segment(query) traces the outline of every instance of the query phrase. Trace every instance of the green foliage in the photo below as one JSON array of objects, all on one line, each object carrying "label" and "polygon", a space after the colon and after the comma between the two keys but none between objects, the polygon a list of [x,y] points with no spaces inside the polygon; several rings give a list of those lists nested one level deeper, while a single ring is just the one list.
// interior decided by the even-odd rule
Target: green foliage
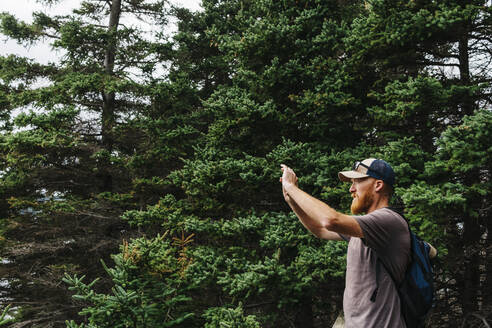
[{"label": "green foliage", "polygon": [[[310,311],[313,317],[328,315],[326,309],[338,303],[345,263],[345,244],[320,242],[303,229],[292,214],[287,216],[278,181],[280,163],[296,168],[301,188],[341,211],[346,211],[350,202],[349,187],[337,181],[337,172],[348,168],[353,161],[369,157],[382,157],[393,165],[398,176],[395,200],[406,206],[407,216],[414,230],[437,247],[444,258],[454,250],[447,247],[456,227],[463,223],[454,213],[465,213],[471,197],[461,180],[450,179],[444,156],[452,158],[443,142],[456,133],[449,125],[467,120],[460,113],[464,102],[457,99],[481,95],[483,86],[460,84],[436,74],[422,62],[415,67],[415,63],[435,54],[435,48],[412,48],[412,42],[431,42],[436,35],[463,22],[470,13],[456,11],[452,4],[440,5],[395,4],[373,0],[365,7],[359,4],[257,1],[249,3],[234,1],[204,1],[204,12],[194,14],[178,10],[181,30],[176,37],[183,55],[197,55],[196,48],[202,51],[203,60],[194,69],[180,61],[181,75],[203,78],[205,96],[198,117],[209,124],[197,128],[202,134],[192,156],[162,180],[134,180],[161,188],[178,187],[182,194],[167,195],[143,208],[127,211],[122,217],[129,223],[144,229],[160,227],[175,236],[193,233],[195,241],[189,248],[190,264],[186,269],[186,277],[195,308],[203,311],[191,321],[194,326],[240,325],[248,321],[246,312],[254,314],[254,321],[263,326],[287,327]],[[212,71],[221,82],[213,89],[208,79]],[[481,150],[487,149],[481,141],[476,147],[477,155],[485,156]],[[220,76],[214,69],[227,70],[228,77]],[[303,326],[312,326],[313,322],[303,320]],[[436,10],[436,17],[429,17],[430,10]],[[423,28],[422,21],[429,21],[431,25]],[[438,23],[443,17],[450,18],[443,24]],[[476,131],[486,128],[484,123]],[[465,136],[452,137],[467,140]]]},{"label": "green foliage", "polygon": [[0,326],[3,326],[9,323],[11,323],[12,319],[7,319],[5,318],[9,315],[9,311],[11,307],[11,305],[5,306],[2,310],[0,317]]},{"label": "green foliage", "polygon": [[4,34],[15,39],[19,42],[25,42],[28,44],[32,44],[41,35],[40,26],[35,25],[31,26],[23,22],[18,22],[14,16],[4,12],[0,16],[0,20],[1,22],[0,27],[0,31]]},{"label": "green foliage", "polygon": [[218,327],[223,328],[261,328],[260,324],[256,320],[255,316],[251,315],[245,316],[242,307],[241,302],[238,307],[235,308],[225,307],[210,308],[203,315],[207,320],[204,326],[206,328],[214,328]]},{"label": "green foliage", "polygon": [[[490,188],[489,169],[484,164],[488,159],[488,145],[483,140],[490,137],[487,126],[490,86],[480,84],[481,79],[488,80],[491,75],[484,70],[489,65],[481,59],[490,57],[490,53],[481,42],[487,38],[479,26],[490,26],[490,5],[484,1],[472,1],[464,3],[457,1],[367,1],[364,13],[352,22],[352,31],[345,40],[350,54],[349,63],[362,72],[367,85],[369,99],[374,103],[366,108],[375,120],[374,136],[384,148],[378,153],[395,165],[398,178],[396,192],[397,197],[406,207],[407,216],[415,230],[441,250],[444,260],[437,286],[464,295],[460,304],[464,312],[478,310],[476,292],[487,284],[481,285],[479,276],[486,273],[480,268],[478,253],[483,251],[481,233],[490,230],[486,217],[490,211],[487,198]],[[464,282],[460,287],[446,283],[451,275]],[[447,312],[452,301],[443,298],[439,311]],[[463,268],[452,274],[457,265]],[[459,313],[452,313],[456,319]]]},{"label": "green foliage", "polygon": [[465,116],[461,125],[448,128],[442,135],[439,141],[440,148],[438,154],[438,159],[445,164],[443,168],[445,171],[456,174],[466,174],[475,169],[486,169],[490,163],[491,155],[491,149],[490,140],[492,140],[492,113],[488,110],[478,110],[471,116]]},{"label": "green foliage", "polygon": [[[6,13],[0,14],[0,33],[26,46],[45,41],[62,56],[47,64],[39,64],[33,60],[12,55],[0,58],[0,104],[1,108],[0,159],[0,209],[2,217],[1,240],[5,257],[16,264],[8,268],[9,278],[19,280],[19,288],[9,288],[8,297],[29,300],[25,309],[25,320],[39,320],[41,325],[47,316],[53,322],[63,322],[68,318],[76,319],[82,305],[70,300],[71,293],[57,283],[63,276],[63,270],[53,269],[66,267],[69,274],[85,275],[92,280],[101,276],[101,289],[109,291],[111,280],[105,277],[99,260],[110,262],[110,254],[117,252],[121,240],[142,235],[137,229],[132,229],[119,218],[127,210],[138,210],[156,202],[162,194],[177,191],[164,181],[169,172],[181,166],[181,158],[189,157],[200,126],[192,117],[199,98],[187,75],[159,76],[156,71],[167,71],[167,62],[179,56],[165,32],[169,11],[165,1],[122,1],[117,7],[98,1],[84,1],[71,14],[54,16],[49,13],[33,13],[33,23],[25,23]],[[127,21],[136,18],[152,27],[146,35]],[[109,28],[99,22],[108,21],[111,13],[119,17]],[[123,316],[121,325],[129,319]]]},{"label": "green foliage", "polygon": [[[0,33],[28,46],[43,39],[64,55],[60,62],[43,65],[19,56],[0,57],[0,183],[1,242],[7,258],[16,260],[9,268],[20,285],[14,297],[41,295],[51,302],[48,308],[23,307],[25,315],[64,312],[57,320],[69,327],[330,327],[341,307],[346,244],[318,240],[301,225],[283,200],[279,179],[282,162],[295,169],[302,189],[340,211],[347,212],[351,201],[348,185],[337,180],[337,173],[363,158],[380,157],[391,163],[397,174],[394,202],[403,207],[413,229],[439,249],[441,261],[436,268],[439,300],[431,327],[451,327],[461,313],[474,312],[487,304],[490,285],[487,244],[490,238],[490,178],[492,118],[490,110],[490,6],[486,1],[405,1],[203,0],[203,11],[195,12],[173,6],[169,12],[166,1],[122,1],[120,6],[108,6],[119,2],[88,0],[66,17],[34,12],[32,24],[21,22],[7,12],[0,15]],[[128,16],[150,24],[149,32],[122,22]],[[172,37],[165,29],[171,14],[177,20],[178,30]],[[75,295],[70,304],[66,287],[57,284],[62,277]],[[119,18],[108,27],[99,24],[111,15]]]},{"label": "green foliage", "polygon": [[111,290],[111,294],[103,294],[95,293],[93,289],[98,279],[87,284],[83,282],[83,277],[72,276],[66,275],[63,281],[69,285],[69,289],[75,291],[73,298],[88,305],[79,314],[88,317],[88,323],[80,326],[72,322],[67,322],[68,327],[175,327],[194,315],[182,309],[182,304],[192,300],[185,295],[180,281],[185,279],[184,273],[189,263],[186,252],[186,248],[191,239],[169,241],[164,234],[151,240],[145,239],[136,239],[130,244],[125,242],[122,247],[122,252],[113,257],[115,264],[114,268],[109,268],[103,263],[104,268],[114,284]]}]

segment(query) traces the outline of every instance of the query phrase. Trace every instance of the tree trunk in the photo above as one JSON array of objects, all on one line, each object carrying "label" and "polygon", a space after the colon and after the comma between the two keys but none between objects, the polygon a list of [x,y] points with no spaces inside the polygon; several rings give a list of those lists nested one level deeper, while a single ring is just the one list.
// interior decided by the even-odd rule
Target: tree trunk
[{"label": "tree trunk", "polygon": [[[485,217],[488,217],[487,224],[485,256],[485,277],[483,289],[483,308],[481,309],[483,313],[492,313],[492,221],[489,216],[485,215]],[[486,205],[490,205],[490,203]]]},{"label": "tree trunk", "polygon": [[[463,33],[459,40],[459,59],[460,79],[462,86],[470,86],[470,78],[469,55],[469,48],[468,41],[469,43],[468,32],[468,28],[464,27]],[[469,115],[473,114],[474,106],[473,100],[469,95],[466,97],[464,97],[462,105],[464,115]]]},{"label": "tree trunk", "polygon": [[464,314],[478,311],[478,292],[480,289],[480,272],[479,268],[480,262],[480,226],[478,223],[476,218],[467,215],[464,222],[464,232],[463,236],[464,240],[464,271],[463,282],[462,305]]},{"label": "tree trunk", "polygon": [[[469,190],[467,196],[470,207],[464,218],[464,231],[463,235],[464,241],[464,272],[462,286],[462,308],[465,315],[471,312],[476,312],[478,309],[478,292],[480,289],[480,244],[481,232],[479,218],[473,215],[469,211],[474,211],[478,212],[481,206],[481,196],[475,192]],[[470,86],[469,47],[469,36],[468,38],[469,23],[464,23],[463,30],[458,42],[459,52],[460,79],[463,86]],[[475,105],[471,95],[467,95],[463,98],[462,109],[462,115],[472,115],[475,109]],[[464,182],[467,187],[480,183],[480,177],[478,169],[474,169],[464,176]]]},{"label": "tree trunk", "polygon": [[[121,11],[121,0],[113,0],[111,3],[110,15],[108,29],[109,38],[104,63],[104,67],[107,78],[113,77],[117,45],[117,38],[116,33],[118,28]],[[113,140],[112,131],[114,127],[115,119],[115,93],[103,90],[102,99],[103,97],[102,126],[102,145],[110,154],[113,149]],[[107,191],[112,191],[112,176],[108,168],[103,175],[103,189]]]}]

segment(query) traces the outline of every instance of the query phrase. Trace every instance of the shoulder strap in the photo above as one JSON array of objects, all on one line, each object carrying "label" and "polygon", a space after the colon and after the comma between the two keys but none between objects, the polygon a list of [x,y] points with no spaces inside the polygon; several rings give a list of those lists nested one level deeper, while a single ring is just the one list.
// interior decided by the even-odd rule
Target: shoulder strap
[{"label": "shoulder strap", "polygon": [[[388,274],[394,283],[394,284],[397,289],[399,288],[399,284],[396,280],[391,272],[386,266],[379,258],[376,252],[376,287],[371,296],[370,301],[375,302],[379,288],[379,282],[381,266],[382,265],[385,270]],[[385,207],[387,208],[398,214],[404,219],[407,224],[408,230],[410,235],[410,239],[412,238],[411,233],[410,227],[409,223],[401,211],[393,207]],[[410,250],[412,254],[412,240],[410,240]]]},{"label": "shoulder strap", "polygon": [[380,266],[379,259],[376,254],[376,287],[372,294],[370,298],[371,302],[375,302],[379,289],[380,268]]},{"label": "shoulder strap", "polygon": [[376,273],[377,275],[378,268],[381,264],[385,270],[388,274],[395,284],[395,285],[398,289],[399,285],[399,284],[396,280],[391,272],[382,261],[377,258],[377,262]]}]

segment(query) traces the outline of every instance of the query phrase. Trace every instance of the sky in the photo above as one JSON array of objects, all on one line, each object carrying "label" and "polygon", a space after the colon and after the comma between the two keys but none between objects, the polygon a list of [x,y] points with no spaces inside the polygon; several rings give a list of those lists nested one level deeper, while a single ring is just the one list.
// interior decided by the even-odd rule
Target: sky
[{"label": "sky", "polygon": [[[53,15],[60,15],[70,13],[72,9],[77,7],[81,0],[60,0],[59,4],[48,7],[40,5],[37,0],[0,0],[0,12],[7,12],[22,20],[29,22],[33,21],[31,15],[33,11],[43,11]],[[48,44],[39,43],[27,49],[2,35],[0,35],[0,56],[14,54],[35,59],[39,62],[45,64],[49,62],[54,62],[60,54],[53,51]],[[200,10],[200,6],[201,0],[170,0],[171,2],[193,10]]]}]

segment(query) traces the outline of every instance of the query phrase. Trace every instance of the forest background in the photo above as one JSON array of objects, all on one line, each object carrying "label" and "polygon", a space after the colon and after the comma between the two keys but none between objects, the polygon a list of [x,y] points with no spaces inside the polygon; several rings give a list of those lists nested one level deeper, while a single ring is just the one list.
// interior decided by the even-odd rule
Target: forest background
[{"label": "forest background", "polygon": [[68,15],[51,15],[48,6],[63,0],[40,0],[48,9],[34,13],[32,22],[24,23],[5,11],[0,16],[0,33],[28,48],[39,42],[48,42],[61,56],[60,61],[40,61],[17,55],[0,56],[0,299],[10,327],[273,327],[300,328],[329,327],[340,312],[344,283],[346,244],[317,240],[304,229],[283,200],[279,180],[281,162],[295,169],[302,189],[346,213],[351,200],[347,185],[337,180],[337,171],[349,168],[355,160],[380,156],[392,164],[398,176],[394,204],[403,207],[414,231],[437,247],[440,255],[436,263],[436,305],[429,318],[428,327],[458,327],[468,318],[492,320],[491,172],[492,154],[492,5],[490,1],[370,0],[366,1],[304,0],[204,0],[200,11],[191,11],[161,0],[85,0]]}]

